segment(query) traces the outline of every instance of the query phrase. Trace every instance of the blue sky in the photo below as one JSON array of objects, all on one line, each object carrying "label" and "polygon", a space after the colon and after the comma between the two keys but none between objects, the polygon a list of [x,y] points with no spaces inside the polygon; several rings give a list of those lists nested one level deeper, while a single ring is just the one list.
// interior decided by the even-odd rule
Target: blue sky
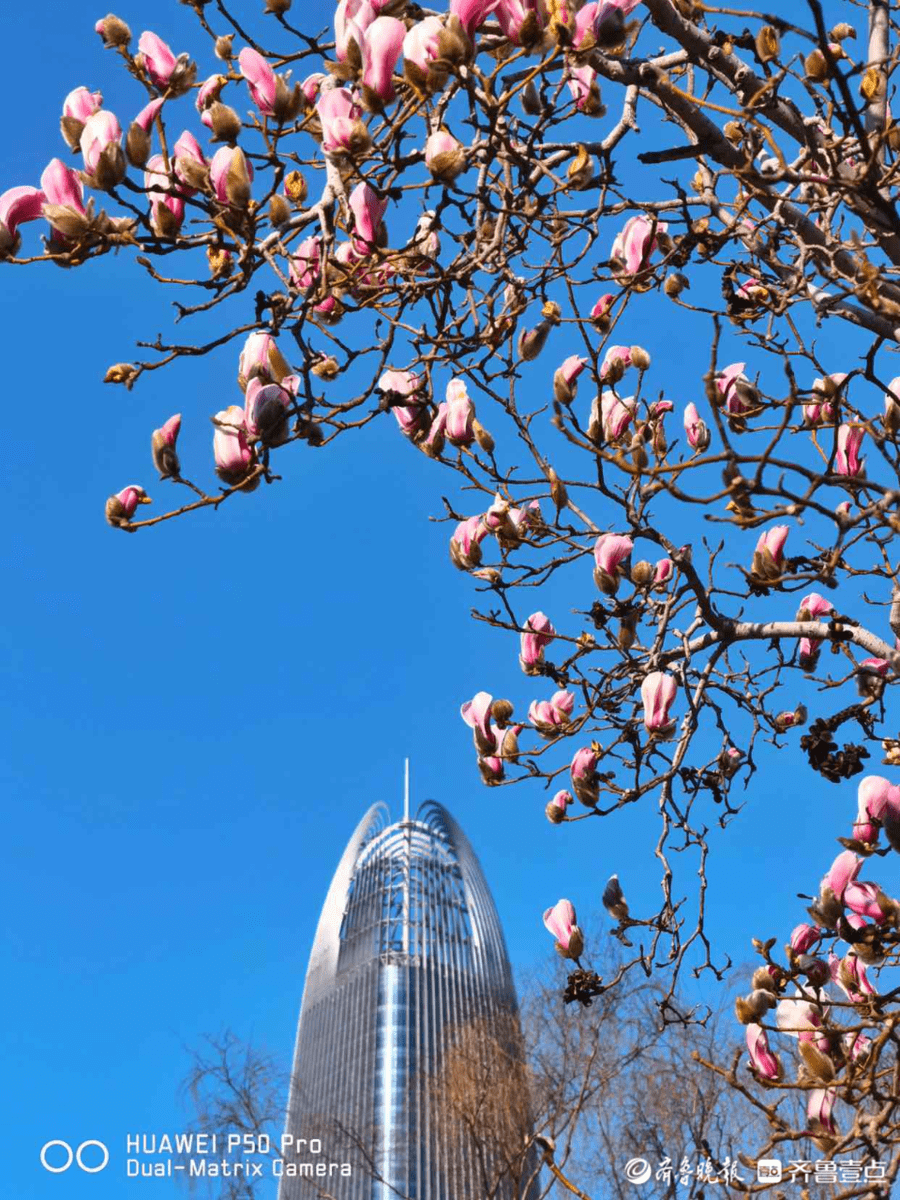
[{"label": "blue sky", "polygon": [[[175,411],[183,412],[182,461],[210,474],[211,412],[237,401],[236,348],[145,377],[132,393],[101,384],[107,365],[131,358],[135,337],[171,331],[167,296],[137,284],[125,253],[67,273],[50,265],[2,271],[0,307],[6,352],[7,451],[0,484],[10,543],[0,625],[8,681],[2,695],[2,779],[6,802],[4,1047],[6,1174],[12,1193],[37,1199],[121,1196],[121,1176],[47,1175],[37,1162],[44,1141],[101,1138],[119,1155],[126,1132],[178,1130],[186,1119],[175,1092],[188,1064],[184,1047],[228,1026],[289,1059],[310,942],[332,872],[350,833],[368,804],[385,799],[399,813],[404,755],[411,756],[413,803],[434,796],[456,815],[481,858],[519,971],[553,951],[540,914],[563,894],[593,910],[609,872],[618,869],[635,912],[658,903],[654,813],[647,808],[559,829],[547,825],[540,788],[485,789],[458,706],[484,686],[525,706],[544,686],[519,674],[517,640],[469,620],[476,593],[447,557],[448,526],[431,522],[454,479],[401,439],[390,416],[318,453],[300,444],[283,456],[284,483],[134,538],[110,531],[102,520],[105,496],[133,481],[168,500],[149,463],[149,433]],[[709,927],[732,958],[746,958],[751,935],[786,934],[802,914],[786,871],[785,808],[795,812],[809,866],[799,884],[813,887],[854,810],[855,787],[819,783],[788,749],[769,778],[755,777],[742,818],[717,842]],[[137,85],[117,72],[91,29],[100,12],[78,1],[63,7],[19,6],[6,22],[12,54],[0,79],[0,119],[5,147],[0,188],[37,181],[49,158],[64,154],[57,128],[62,99],[77,84],[103,88],[108,108],[130,116],[142,103]],[[680,409],[709,361],[706,335],[666,310],[667,327],[631,323],[623,340],[642,341],[665,362]],[[186,7],[135,2],[120,13],[137,33],[151,27],[177,50],[202,47]],[[557,588],[543,605],[560,625],[586,597]],[[528,377],[549,390],[553,369],[571,348],[558,343]],[[130,1182],[127,1194],[169,1195],[170,1183]],[[823,809],[840,829],[818,828]],[[204,46],[200,78],[214,69]],[[320,2],[324,26],[333,6]]]}]

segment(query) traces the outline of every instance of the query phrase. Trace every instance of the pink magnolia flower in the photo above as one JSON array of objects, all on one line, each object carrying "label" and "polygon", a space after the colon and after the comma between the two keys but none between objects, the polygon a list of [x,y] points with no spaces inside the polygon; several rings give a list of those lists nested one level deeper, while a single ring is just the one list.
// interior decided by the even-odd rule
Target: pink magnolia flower
[{"label": "pink magnolia flower", "polygon": [[532,701],[528,710],[528,720],[542,736],[554,736],[565,726],[569,724],[575,701],[574,693],[564,690],[559,690],[547,701]]},{"label": "pink magnolia flower", "polygon": [[842,1039],[845,1056],[851,1061],[858,1061],[864,1058],[868,1054],[871,1043],[871,1038],[864,1034],[855,1034],[851,1032],[844,1035]]},{"label": "pink magnolia flower", "polygon": [[818,927],[807,923],[801,923],[794,928],[790,936],[789,943],[791,948],[798,954],[805,954],[821,941],[821,933]]},{"label": "pink magnolia flower", "polygon": [[254,376],[247,384],[244,409],[244,426],[250,437],[259,437],[267,446],[277,446],[286,441],[289,433],[287,415],[292,403],[292,396],[285,388],[276,383],[264,383],[259,376]]},{"label": "pink magnolia flower", "polygon": [[835,469],[838,474],[849,476],[858,476],[864,473],[864,460],[860,460],[859,453],[866,432],[861,428],[843,423],[839,428],[837,434],[837,444],[835,460]]},{"label": "pink magnolia flower", "polygon": [[302,241],[290,261],[289,268],[289,277],[292,284],[300,290],[306,291],[315,283],[319,276],[320,260],[321,253],[319,239],[313,235]]},{"label": "pink magnolia flower", "polygon": [[752,566],[752,573],[764,579],[776,579],[783,573],[784,565],[784,547],[790,528],[786,525],[778,525],[762,533],[759,537],[753,557]]},{"label": "pink magnolia flower", "polygon": [[473,731],[473,739],[478,753],[483,756],[492,754],[498,749],[496,732],[491,720],[491,713],[493,698],[489,693],[480,690],[473,699],[462,704],[460,711],[461,717]]},{"label": "pink magnolia flower", "polygon": [[321,73],[312,73],[301,81],[300,87],[303,95],[309,105],[314,105],[319,95],[321,84],[329,77],[325,74]]},{"label": "pink magnolia flower", "polygon": [[658,244],[658,235],[667,232],[668,225],[664,222],[654,222],[643,216],[634,216],[628,220],[613,242],[611,257],[622,266],[627,274],[635,274],[647,267],[651,256]]},{"label": "pink magnolia flower", "polygon": [[[165,171],[165,161],[161,155],[155,155],[148,162],[144,177],[144,185],[148,192],[151,208],[151,222],[158,233],[171,235],[180,225],[184,217],[185,203],[181,195],[168,194],[173,182]],[[163,207],[171,214],[170,218],[161,222],[160,211]]]},{"label": "pink magnolia flower", "polygon": [[458,524],[450,541],[450,553],[452,562],[461,570],[468,570],[481,564],[482,554],[480,544],[488,534],[488,530],[484,525],[481,516],[473,516]]},{"label": "pink magnolia flower", "polygon": [[436,180],[443,183],[452,183],[466,168],[466,157],[461,143],[443,127],[428,135],[425,145],[425,160],[426,166]]},{"label": "pink magnolia flower", "polygon": [[17,243],[17,227],[22,223],[40,218],[46,198],[42,190],[29,186],[18,186],[7,190],[0,197],[0,254],[9,253]]},{"label": "pink magnolia flower", "polygon": [[495,13],[504,35],[514,44],[518,45],[527,20],[535,33],[540,30],[542,24],[541,15],[536,0],[500,0]]},{"label": "pink magnolia flower", "polygon": [[632,349],[628,346],[613,345],[609,347],[606,352],[601,366],[600,377],[602,382],[616,383],[623,377],[625,370],[632,365]]},{"label": "pink magnolia flower", "polygon": [[152,431],[151,446],[153,462],[162,479],[170,477],[178,478],[180,474],[180,466],[176,448],[177,440],[181,424],[181,414],[175,414],[166,421],[161,428]]},{"label": "pink magnolia flower", "polygon": [[592,309],[590,315],[592,321],[600,323],[606,322],[615,299],[614,295],[609,293],[601,296]]},{"label": "pink magnolia flower", "polygon": [[133,123],[143,130],[143,132],[149,134],[156,117],[163,106],[165,102],[163,98],[157,97],[150,101],[134,118]]},{"label": "pink magnolia flower", "polygon": [[252,164],[239,147],[223,146],[214,155],[209,166],[209,175],[217,200],[224,204],[242,202],[243,189],[248,189],[253,180],[254,174]]},{"label": "pink magnolia flower", "polygon": [[880,924],[887,920],[887,914],[883,912],[878,902],[878,898],[883,895],[882,889],[875,883],[854,881],[847,884],[843,896],[843,901],[846,907],[858,915],[871,919]]},{"label": "pink magnolia flower", "polygon": [[831,1134],[837,1134],[837,1127],[832,1116],[832,1111],[836,1095],[835,1089],[831,1088],[824,1089],[814,1089],[810,1091],[807,1103],[807,1116],[810,1128],[814,1132],[820,1131]]},{"label": "pink magnolia flower", "polygon": [[889,806],[892,810],[900,808],[900,788],[893,786],[888,779],[877,776],[865,776],[858,786],[858,807],[857,818],[852,830],[854,837],[864,842],[872,843],[878,840],[878,827],[872,822],[880,822]]},{"label": "pink magnolia flower", "polygon": [[473,425],[475,418],[475,409],[468,395],[465,383],[458,379],[453,379],[447,383],[446,394],[445,423],[444,431],[447,440],[456,446],[470,445],[475,437]]},{"label": "pink magnolia flower", "polygon": [[810,401],[803,404],[804,420],[807,425],[830,424],[834,422],[839,406],[836,399],[841,385],[847,377],[847,373],[833,373],[824,378],[817,378],[812,384],[812,397]]},{"label": "pink magnolia flower", "polygon": [[251,379],[258,376],[264,383],[282,383],[290,373],[288,365],[282,355],[273,336],[262,332],[249,334],[239,357],[238,382],[244,390]]},{"label": "pink magnolia flower", "polygon": [[576,109],[589,115],[601,115],[602,108],[596,70],[588,65],[578,65],[568,64],[565,73],[565,80],[574,101]]},{"label": "pink magnolia flower", "polygon": [[[610,442],[617,442],[624,434],[632,420],[636,405],[635,397],[619,398],[612,390],[604,390],[599,398],[600,430],[604,439]],[[596,420],[591,420],[589,432],[591,433]]]},{"label": "pink magnolia flower", "polygon": [[320,95],[316,107],[323,133],[322,148],[325,153],[347,153],[352,151],[360,135],[359,130],[366,130],[361,121],[362,110],[354,100],[350,92],[344,89],[331,88]]},{"label": "pink magnolia flower", "polygon": [[79,121],[83,124],[98,111],[102,108],[103,97],[101,92],[90,92],[84,85],[76,88],[68,94],[63,103],[63,116]]},{"label": "pink magnolia flower", "polygon": [[574,802],[570,792],[564,789],[560,789],[553,797],[546,807],[545,812],[548,818],[554,823],[559,823],[564,819],[566,808]]},{"label": "pink magnolia flower", "polygon": [[716,387],[721,396],[724,407],[729,416],[738,417],[752,412],[758,406],[758,393],[744,373],[745,363],[733,363],[716,374]]},{"label": "pink magnolia flower", "polygon": [[365,181],[356,185],[349,197],[349,205],[354,218],[354,230],[353,245],[360,255],[364,255],[369,253],[375,248],[379,230],[389,203],[387,197],[381,199],[375,190]]},{"label": "pink magnolia flower", "polygon": [[129,485],[108,499],[106,506],[106,518],[108,523],[115,526],[129,523],[139,505],[151,503],[151,499],[146,495],[145,490],[138,485]]},{"label": "pink magnolia flower", "polygon": [[247,472],[253,460],[253,453],[246,435],[243,410],[238,405],[231,405],[214,416],[215,428],[213,444],[216,472],[220,479],[230,485],[237,483]]},{"label": "pink magnolia flower", "polygon": [[536,612],[527,618],[524,624],[525,631],[520,636],[520,665],[526,673],[540,673],[534,669],[539,667],[544,662],[544,650],[556,633],[555,629],[547,616],[541,612]]},{"label": "pink magnolia flower", "polygon": [[834,861],[821,882],[821,889],[829,888],[839,900],[843,898],[848,886],[855,881],[863,864],[863,859],[852,851],[844,850]]},{"label": "pink magnolia flower", "polygon": [[649,733],[663,735],[673,732],[675,721],[670,719],[669,711],[677,693],[677,683],[673,677],[663,672],[652,672],[644,678],[641,687],[641,695],[644,708],[643,724]]},{"label": "pink magnolia flower", "polygon": [[544,925],[556,940],[557,950],[563,957],[575,960],[579,959],[584,949],[583,935],[578,926],[574,906],[567,899],[560,899],[555,906],[546,910],[543,916]]},{"label": "pink magnolia flower", "polygon": [[142,56],[146,71],[154,85],[161,89],[166,88],[178,64],[178,60],[169,47],[154,32],[146,31],[140,35],[138,49]]},{"label": "pink magnolia flower", "polygon": [[684,426],[687,439],[689,444],[692,448],[701,452],[707,448],[710,442],[710,433],[708,427],[700,417],[695,405],[691,403],[686,406],[684,414]]},{"label": "pink magnolia flower", "polygon": [[400,55],[406,33],[406,25],[396,17],[380,16],[363,31],[360,46],[363,67],[362,86],[370,90],[381,103],[388,103],[395,98],[392,75]]},{"label": "pink magnolia flower", "polygon": [[81,214],[85,211],[83,201],[83,185],[77,172],[63,163],[60,159],[54,157],[46,167],[41,177],[41,189],[48,204],[65,206]]},{"label": "pink magnolia flower", "polygon": [[276,76],[266,58],[257,51],[248,46],[240,51],[238,58],[241,73],[247,82],[253,100],[262,114],[270,116],[274,114],[277,85]]},{"label": "pink magnolia flower", "polygon": [[212,117],[209,110],[219,99],[220,94],[227,81],[221,74],[214,74],[205,80],[198,90],[195,100],[195,107],[200,115],[202,123],[208,128],[212,129]]},{"label": "pink magnolia flower", "polygon": [[421,72],[427,72],[434,61],[440,57],[440,38],[444,28],[441,19],[433,15],[416,23],[405,35],[402,50],[404,60],[415,65]]},{"label": "pink magnolia flower", "polygon": [[[804,597],[801,601],[796,620],[803,622],[817,620],[832,612],[832,603],[818,593],[814,592]],[[800,664],[803,669],[808,670],[814,667],[817,654],[821,645],[821,639],[808,638],[804,637],[800,640],[799,647]]]},{"label": "pink magnolia flower", "polygon": [[[202,149],[191,131],[184,130],[172,149],[176,177],[184,185],[182,189],[185,195],[195,195],[196,189],[189,186],[185,173],[185,168],[193,162],[205,169],[208,165]],[[186,164],[183,160],[188,160]]]},{"label": "pink magnolia flower", "polygon": [[554,396],[559,403],[569,403],[574,399],[577,388],[577,380],[587,364],[587,359],[574,355],[568,357],[556,371],[554,375]]},{"label": "pink magnolia flower", "polygon": [[470,40],[477,29],[498,6],[500,0],[450,0],[449,13],[458,17]]},{"label": "pink magnolia flower", "polygon": [[89,176],[94,174],[102,154],[107,147],[120,145],[121,130],[116,117],[111,111],[101,110],[93,114],[85,123],[80,140],[80,146],[84,161],[84,172]]},{"label": "pink magnolia flower", "polygon": [[598,41],[602,46],[618,39],[624,31],[624,20],[638,5],[641,0],[600,0],[596,7],[596,11],[594,19],[594,30]]},{"label": "pink magnolia flower", "polygon": [[829,1011],[828,1006],[823,1007],[801,998],[784,998],[778,1004],[776,1010],[776,1025],[779,1030],[803,1041],[815,1041],[817,1033],[822,1027],[824,1017]]},{"label": "pink magnolia flower", "polygon": [[832,953],[829,957],[829,967],[831,979],[844,991],[850,1001],[855,1003],[863,1000],[865,995],[875,994],[876,990],[867,977],[866,969],[855,954],[851,953],[841,958]]},{"label": "pink magnolia flower", "polygon": [[597,805],[599,783],[596,772],[596,767],[599,760],[599,754],[591,747],[583,747],[576,752],[570,765],[570,772],[575,794],[581,802],[590,807]]},{"label": "pink magnolia flower", "polygon": [[335,16],[336,55],[339,61],[343,62],[347,60],[351,38],[359,45],[362,33],[377,17],[377,8],[368,0],[340,0]]},{"label": "pink magnolia flower", "polygon": [[573,38],[573,45],[578,49],[588,32],[592,32],[598,6],[597,0],[592,0],[592,2],[585,5],[576,14]]},{"label": "pink magnolia flower", "polygon": [[776,1080],[780,1077],[781,1067],[779,1061],[769,1048],[767,1037],[761,1026],[753,1022],[746,1027],[746,1041],[750,1056],[751,1066],[758,1076],[764,1079]]},{"label": "pink magnolia flower", "polygon": [[606,533],[598,538],[594,547],[595,567],[594,578],[599,590],[608,595],[614,595],[618,589],[620,577],[633,550],[633,541],[625,536]]},{"label": "pink magnolia flower", "polygon": [[673,574],[674,568],[674,564],[667,555],[656,563],[653,582],[653,587],[658,590],[664,590],[665,586]]}]

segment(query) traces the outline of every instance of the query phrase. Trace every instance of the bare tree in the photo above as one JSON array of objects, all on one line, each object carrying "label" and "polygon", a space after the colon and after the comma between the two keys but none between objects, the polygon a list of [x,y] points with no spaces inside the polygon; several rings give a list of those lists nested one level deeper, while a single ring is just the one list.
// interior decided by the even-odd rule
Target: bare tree
[{"label": "bare tree", "polygon": [[[728,967],[706,936],[708,830],[734,821],[738,786],[773,768],[775,749],[796,737],[822,787],[854,778],[880,740],[888,766],[900,766],[900,743],[885,704],[899,676],[900,594],[891,544],[898,527],[900,384],[892,365],[900,336],[900,225],[895,200],[900,132],[891,115],[899,29],[887,0],[813,0],[782,15],[672,0],[455,0],[435,11],[399,0],[340,0],[332,30],[298,29],[286,0],[268,0],[264,32],[232,14],[224,1],[189,0],[219,68],[198,86],[196,63],[144,32],[134,53],[130,29],[112,14],[96,26],[115,63],[133,77],[145,103],[126,130],[86,87],[64,101],[62,136],[83,157],[80,172],[54,158],[37,187],[18,185],[0,196],[0,250],[9,264],[82,267],[115,249],[174,294],[178,322],[212,312],[222,325],[209,340],[140,340],[136,360],[112,364],[106,381],[132,389],[148,373],[241,341],[238,399],[213,415],[216,488],[183,471],[176,448],[181,413],[152,431],[153,464],[184,501],[136,521],[147,492],[132,484],[108,498],[106,520],[128,533],[231,501],[290,468],[292,443],[320,448],[393,412],[401,437],[459,478],[460,494],[443,502],[452,560],[482,596],[474,617],[519,640],[521,669],[547,693],[508,702],[489,684],[463,707],[485,784],[552,788],[548,817],[558,826],[598,820],[638,802],[656,805],[662,903],[637,917],[644,939],[604,982],[582,971],[568,987],[587,999],[637,973],[664,969],[668,1004],[684,967],[718,976]],[[900,1171],[895,990],[879,973],[898,961],[900,908],[876,883],[856,879],[884,829],[891,848],[900,845],[900,791],[872,775],[859,784],[857,820],[810,907],[812,925],[762,939],[752,995],[739,1005],[756,1079],[726,1070],[728,1087],[753,1097],[773,1129],[768,1147],[816,1136],[823,1155],[859,1154],[865,1176],[854,1194],[880,1195]],[[535,603],[566,582],[575,612],[550,619]],[[670,344],[688,329],[705,334],[703,356],[673,357]],[[172,138],[191,96],[209,152],[191,132]],[[791,1081],[767,1039],[774,1031],[797,1051]],[[37,218],[49,223],[43,250],[26,245],[19,227]],[[694,395],[673,431],[675,392]],[[783,1099],[802,1095],[799,1123]],[[790,953],[772,959],[772,945],[789,938]],[[822,990],[831,979],[847,1001]]]}]

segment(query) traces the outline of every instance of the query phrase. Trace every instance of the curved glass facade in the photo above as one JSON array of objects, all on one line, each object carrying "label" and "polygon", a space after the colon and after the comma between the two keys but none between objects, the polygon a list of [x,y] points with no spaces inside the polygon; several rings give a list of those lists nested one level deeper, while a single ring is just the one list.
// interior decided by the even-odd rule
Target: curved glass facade
[{"label": "curved glass facade", "polygon": [[[386,806],[373,805],[357,827],[339,864],[320,917],[306,977],[295,1049],[286,1131],[295,1140],[321,1138],[326,1158],[353,1163],[352,1177],[326,1183],[307,1178],[282,1178],[278,1200],[302,1200],[323,1186],[339,1200],[484,1200],[486,1186],[496,1200],[527,1200],[533,1189],[524,1179],[535,1175],[534,1159],[505,1174],[472,1149],[458,1114],[466,1096],[436,1091],[450,1048],[477,1031],[497,1031],[506,1061],[520,1062],[517,1004],[507,952],[496,909],[477,858],[458,825],[444,808],[429,800],[412,819],[389,824]],[[488,1187],[486,1171],[497,1185]]]}]

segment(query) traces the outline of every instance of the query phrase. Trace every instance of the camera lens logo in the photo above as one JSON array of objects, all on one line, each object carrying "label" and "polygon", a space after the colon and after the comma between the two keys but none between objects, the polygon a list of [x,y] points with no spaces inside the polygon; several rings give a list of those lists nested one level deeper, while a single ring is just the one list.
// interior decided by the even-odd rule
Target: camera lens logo
[{"label": "camera lens logo", "polygon": [[630,1159],[625,1165],[624,1172],[625,1179],[635,1185],[642,1185],[650,1179],[652,1173],[652,1169],[648,1161],[640,1157]]},{"label": "camera lens logo", "polygon": [[[40,1152],[40,1161],[46,1171],[56,1174],[64,1173],[75,1163],[85,1173],[98,1173],[105,1169],[109,1161],[109,1151],[105,1144],[97,1140],[85,1140],[75,1150],[65,1141],[55,1139],[45,1143]],[[84,1151],[92,1147],[98,1148],[102,1155],[99,1163],[86,1162],[83,1157]],[[88,1160],[94,1159],[96,1155],[89,1155]],[[58,1146],[59,1151],[54,1151]],[[52,1155],[47,1154],[52,1151]]]},{"label": "camera lens logo", "polygon": [[757,1178],[759,1182],[763,1182],[772,1183],[781,1181],[783,1176],[783,1166],[780,1160],[774,1159],[760,1159],[757,1164]]}]

